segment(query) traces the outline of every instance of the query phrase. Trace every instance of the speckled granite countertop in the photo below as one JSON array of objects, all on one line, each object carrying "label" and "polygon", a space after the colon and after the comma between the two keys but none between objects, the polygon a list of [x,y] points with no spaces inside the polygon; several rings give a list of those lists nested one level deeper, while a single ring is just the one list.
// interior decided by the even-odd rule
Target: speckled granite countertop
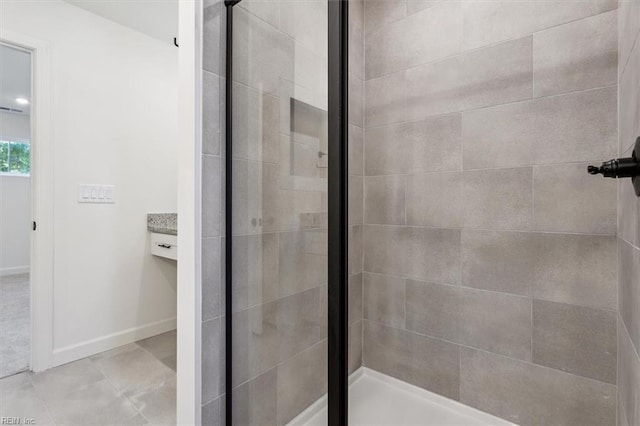
[{"label": "speckled granite countertop", "polygon": [[148,213],[147,216],[147,227],[150,232],[160,233],[164,234],[173,235],[177,235],[177,213]]}]

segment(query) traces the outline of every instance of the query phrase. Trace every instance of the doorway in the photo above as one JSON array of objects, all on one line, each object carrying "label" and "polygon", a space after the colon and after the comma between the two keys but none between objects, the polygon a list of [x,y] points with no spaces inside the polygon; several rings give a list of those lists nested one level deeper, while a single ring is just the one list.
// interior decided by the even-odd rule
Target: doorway
[{"label": "doorway", "polygon": [[0,379],[30,369],[31,334],[30,329],[30,263],[31,177],[32,172],[31,159],[31,52],[6,44],[0,44]]}]

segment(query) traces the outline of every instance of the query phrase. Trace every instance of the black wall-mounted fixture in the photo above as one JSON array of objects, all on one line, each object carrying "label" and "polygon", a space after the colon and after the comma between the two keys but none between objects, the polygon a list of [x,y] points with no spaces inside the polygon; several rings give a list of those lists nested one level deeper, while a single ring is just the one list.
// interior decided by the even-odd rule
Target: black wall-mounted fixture
[{"label": "black wall-mounted fixture", "polygon": [[638,137],[631,157],[615,159],[602,163],[601,167],[593,166],[588,166],[588,173],[594,175],[601,174],[605,177],[616,178],[631,178],[637,196],[640,197],[640,137]]}]

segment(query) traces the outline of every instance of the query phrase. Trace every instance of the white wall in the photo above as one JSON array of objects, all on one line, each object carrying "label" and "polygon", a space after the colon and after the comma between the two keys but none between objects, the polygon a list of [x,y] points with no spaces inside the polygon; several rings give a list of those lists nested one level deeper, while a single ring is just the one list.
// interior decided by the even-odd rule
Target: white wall
[{"label": "white wall", "polygon": [[[0,175],[0,276],[28,272],[30,251],[30,178],[23,176],[14,176]],[[0,111],[0,140],[8,140],[28,142],[30,134],[30,125],[29,116],[16,114]]]},{"label": "white wall", "polygon": [[[52,0],[44,2],[3,2],[0,23],[4,29],[49,42],[52,48],[54,91],[53,95],[54,215],[54,363],[58,364],[176,326],[176,263],[149,255],[146,212],[176,212],[177,182],[177,49],[168,43],[163,43],[61,1]],[[106,205],[76,203],[79,183],[116,184],[116,204]]]}]

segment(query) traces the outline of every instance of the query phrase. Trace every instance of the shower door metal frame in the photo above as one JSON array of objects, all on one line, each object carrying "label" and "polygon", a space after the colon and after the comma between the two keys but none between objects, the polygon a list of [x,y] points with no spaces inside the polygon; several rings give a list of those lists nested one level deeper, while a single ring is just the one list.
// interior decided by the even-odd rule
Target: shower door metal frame
[{"label": "shower door metal frame", "polygon": [[[328,220],[328,392],[328,426],[346,426],[348,422],[348,191],[348,0],[327,0],[328,6]],[[233,370],[232,331],[232,261],[232,163],[233,147],[232,124],[233,38],[233,7],[242,0],[225,0],[226,12],[225,123],[226,127],[225,146],[225,326],[225,425],[233,426],[233,415],[232,374]]]}]

